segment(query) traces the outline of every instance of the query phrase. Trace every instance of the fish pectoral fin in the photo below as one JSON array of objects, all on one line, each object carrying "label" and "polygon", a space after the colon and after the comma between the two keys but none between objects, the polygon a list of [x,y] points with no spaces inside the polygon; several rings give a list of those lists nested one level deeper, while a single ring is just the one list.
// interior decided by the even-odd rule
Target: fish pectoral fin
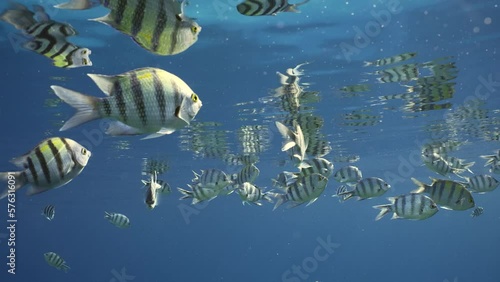
[{"label": "fish pectoral fin", "polygon": [[315,198],[310,201],[308,203],[306,206],[306,207],[310,205],[315,202],[318,198]]},{"label": "fish pectoral fin", "polygon": [[296,143],[295,142],[290,140],[290,141],[284,143],[281,150],[284,151],[286,151],[290,149],[295,146],[296,146]]},{"label": "fish pectoral fin", "polygon": [[182,105],[184,104],[185,100],[184,98],[180,106],[176,107],[175,112],[175,116],[180,119],[183,120],[188,126],[190,123],[190,119],[186,112],[184,111],[182,111]]},{"label": "fish pectoral fin", "polygon": [[108,127],[106,131],[106,134],[113,136],[130,135],[138,135],[143,133],[141,130],[130,126],[118,121],[112,121],[114,122],[110,122]]},{"label": "fish pectoral fin", "polygon": [[175,129],[167,128],[161,128],[158,132],[151,134],[143,138],[140,139],[142,140],[151,139],[161,137],[165,135],[171,134],[171,133],[175,132]]}]

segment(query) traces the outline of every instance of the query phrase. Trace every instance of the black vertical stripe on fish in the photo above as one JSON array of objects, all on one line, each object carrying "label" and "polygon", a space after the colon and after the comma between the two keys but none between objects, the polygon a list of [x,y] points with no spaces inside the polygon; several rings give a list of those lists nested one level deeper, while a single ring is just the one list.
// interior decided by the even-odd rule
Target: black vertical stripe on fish
[{"label": "black vertical stripe on fish", "polygon": [[65,58],[67,63],[65,66],[62,66],[65,68],[69,66],[72,66],[73,64],[73,54],[79,50],[80,49],[73,45],[71,45],[74,49],[67,54]]},{"label": "black vertical stripe on fish", "polygon": [[[253,11],[254,12],[249,15],[254,16],[257,14],[264,8],[262,3],[261,3],[257,0],[249,0],[250,3],[253,3],[257,5],[259,7]],[[248,12],[252,6],[248,5],[249,9],[246,11]]]},{"label": "black vertical stripe on fish", "polygon": [[174,53],[175,47],[177,46],[178,40],[177,35],[178,37],[178,33],[181,27],[181,21],[177,20],[176,20],[172,31],[170,45],[171,43],[169,52],[170,54]]},{"label": "black vertical stripe on fish", "polygon": [[105,116],[108,117],[110,116],[112,111],[111,112],[111,108],[110,103],[108,99],[102,99],[102,104],[104,111]]},{"label": "black vertical stripe on fish", "polygon": [[60,141],[64,144],[67,151],[71,156],[71,157],[73,164],[71,168],[72,171],[77,165],[78,163],[78,159],[77,161],[75,154],[72,149],[71,147],[65,138],[60,138]]},{"label": "black vertical stripe on fish", "polygon": [[459,204],[464,204],[464,202],[462,202],[466,200],[465,198],[463,199],[462,198],[465,192],[465,189],[460,189],[460,193],[458,197],[458,200],[457,201],[462,203]]},{"label": "black vertical stripe on fish", "polygon": [[163,85],[160,80],[155,70],[154,69],[153,74],[153,82],[155,91],[155,95],[160,115],[161,123],[164,124],[166,120],[166,104]]},{"label": "black vertical stripe on fish", "polygon": [[66,42],[60,49],[60,50],[49,57],[52,59],[53,59],[59,56],[65,52],[71,45],[70,43]]},{"label": "black vertical stripe on fish", "polygon": [[456,189],[456,184],[454,183],[452,183],[451,187],[450,192],[447,199],[447,203],[451,203],[452,201],[452,199]]},{"label": "black vertical stripe on fish", "polygon": [[119,25],[120,25],[123,19],[124,15],[127,5],[127,0],[118,0],[118,4],[116,10],[116,14],[114,18],[116,24]]},{"label": "black vertical stripe on fish", "polygon": [[144,126],[146,126],[147,122],[147,115],[145,106],[144,101],[144,94],[142,90],[141,82],[138,80],[136,72],[132,72],[130,77],[133,95],[134,104],[139,117],[140,118],[143,125]]},{"label": "black vertical stripe on fish", "polygon": [[413,215],[415,214],[416,202],[416,196],[413,194],[412,193],[410,204],[410,214]]},{"label": "black vertical stripe on fish", "polygon": [[159,43],[161,36],[167,25],[167,21],[168,19],[164,5],[164,1],[160,1],[160,5],[156,21],[156,23],[151,40],[152,51],[155,52],[157,51],[159,47]]},{"label": "black vertical stripe on fish", "polygon": [[116,107],[118,108],[121,120],[126,123],[127,119],[126,105],[123,94],[123,90],[119,81],[116,81],[113,87],[116,99]]},{"label": "black vertical stripe on fish", "polygon": [[181,100],[182,96],[179,90],[179,88],[175,80],[171,80],[170,82],[172,87],[174,99],[174,106],[176,107],[176,111],[175,116],[178,116],[178,111],[180,110]]},{"label": "black vertical stripe on fish", "polygon": [[47,183],[51,184],[51,177],[49,168],[46,160],[43,154],[40,149],[40,147],[36,147],[38,148],[35,148],[35,154],[41,167]]},{"label": "black vertical stripe on fish", "polygon": [[59,32],[66,37],[67,37],[73,34],[71,34],[67,32],[66,25],[60,25],[59,28]]},{"label": "black vertical stripe on fish", "polygon": [[283,8],[282,5],[282,3],[277,3],[276,1],[282,2],[282,0],[269,0],[269,6],[262,14],[269,15],[273,14],[277,12],[281,9]]},{"label": "black vertical stripe on fish", "polygon": [[37,50],[37,52],[43,55],[44,55],[52,50],[57,43],[57,42],[56,38],[52,36],[49,32],[49,31],[53,24],[49,24],[44,28],[42,30],[39,34],[35,35],[34,35],[37,39],[40,38],[45,39],[48,43],[44,50]]},{"label": "black vertical stripe on fish", "polygon": [[142,26],[144,18],[144,13],[146,6],[146,1],[148,0],[139,0],[134,10],[132,21],[132,25],[131,34],[134,37],[139,33],[142,28]]},{"label": "black vertical stripe on fish", "polygon": [[[406,198],[408,197],[403,197],[401,198],[402,202],[401,207],[402,205],[401,215],[404,216],[406,212]],[[416,196],[412,194],[411,198],[412,197],[414,197]]]},{"label": "black vertical stripe on fish", "polygon": [[38,176],[37,172],[35,168],[32,160],[31,157],[28,157],[27,160],[28,164],[28,168],[33,178],[33,181],[36,186],[38,186],[39,185]]},{"label": "black vertical stripe on fish", "polygon": [[51,139],[49,139],[47,143],[56,161],[57,167],[59,173],[60,179],[64,179],[63,162],[61,155],[58,149],[56,148]]}]

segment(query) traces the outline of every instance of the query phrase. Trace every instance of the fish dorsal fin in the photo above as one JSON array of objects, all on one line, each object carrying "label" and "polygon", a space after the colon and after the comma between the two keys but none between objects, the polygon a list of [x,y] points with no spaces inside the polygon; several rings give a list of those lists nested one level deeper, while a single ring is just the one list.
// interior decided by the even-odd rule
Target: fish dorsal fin
[{"label": "fish dorsal fin", "polygon": [[94,82],[99,88],[100,90],[108,96],[112,96],[111,92],[112,92],[114,84],[118,79],[119,78],[115,76],[111,76],[96,74],[87,74]]},{"label": "fish dorsal fin", "polygon": [[108,25],[120,31],[123,31],[121,25],[117,24],[111,13],[108,14],[104,16],[92,19],[88,19],[91,21],[95,21],[100,22],[104,24]]}]

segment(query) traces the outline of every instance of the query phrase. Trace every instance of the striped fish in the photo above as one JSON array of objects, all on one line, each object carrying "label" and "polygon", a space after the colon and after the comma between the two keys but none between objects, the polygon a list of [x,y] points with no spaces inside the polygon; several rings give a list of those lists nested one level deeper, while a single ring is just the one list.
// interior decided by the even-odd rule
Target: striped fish
[{"label": "striped fish", "polygon": [[352,191],[341,192],[338,196],[345,196],[344,201],[352,197],[357,196],[358,200],[362,200],[380,196],[386,193],[390,189],[390,185],[383,180],[375,177],[371,177],[360,180]]},{"label": "striped fish", "polygon": [[273,201],[271,197],[271,193],[267,192],[264,192],[259,188],[248,182],[246,182],[241,185],[240,186],[237,191],[242,201],[243,205],[251,203],[260,206],[263,204],[259,201],[261,200],[265,200],[271,203],[273,203]]},{"label": "striped fish", "polygon": [[283,12],[287,12],[300,13],[297,7],[306,3],[310,1],[308,0],[295,4],[289,4],[287,0],[245,0],[244,2],[237,5],[237,9],[240,14],[248,16],[259,16],[272,15],[274,16],[278,13]]},{"label": "striped fish", "polygon": [[70,268],[62,258],[57,254],[53,252],[48,252],[44,254],[45,261],[51,266],[52,266],[59,270],[62,270],[67,273]]},{"label": "striped fish", "polygon": [[471,193],[470,193],[462,183],[450,180],[433,179],[431,185],[428,185],[421,182],[414,178],[411,178],[414,183],[419,187],[411,193],[424,193],[429,194],[430,198],[437,204],[442,207],[449,210],[466,210],[474,207],[475,203]]},{"label": "striped fish", "polygon": [[380,219],[388,213],[393,212],[393,215],[391,219],[397,219],[402,218],[412,220],[423,220],[428,218],[432,216],[438,212],[438,208],[436,204],[432,199],[424,195],[420,194],[408,194],[394,197],[387,198],[391,202],[390,204],[373,206],[372,208],[381,209],[380,213],[377,215],[376,220]]},{"label": "striped fish", "polygon": [[348,192],[348,186],[346,185],[342,185],[337,188],[336,193],[335,195],[332,195],[332,197],[338,197],[340,203],[345,202],[343,201],[347,200],[347,194],[346,196],[345,192]]},{"label": "striped fish", "polygon": [[441,157],[453,168],[458,169],[462,169],[467,171],[471,173],[473,173],[470,169],[475,163],[476,162],[472,162],[466,163],[464,159],[460,159],[452,156],[446,156],[446,155]]},{"label": "striped fish", "polygon": [[158,194],[162,187],[158,182],[157,175],[156,171],[150,175],[150,180],[148,181],[142,181],[143,183],[146,187],[145,202],[148,208],[151,209],[155,208],[158,203]]},{"label": "striped fish", "polygon": [[486,162],[484,166],[489,166],[487,165],[494,164],[500,162],[500,150],[498,150],[492,155],[481,155],[480,157],[486,160]]},{"label": "striped fish", "polygon": [[246,182],[252,183],[256,180],[260,173],[260,170],[254,165],[252,164],[244,166],[238,173],[232,175],[231,178],[232,183],[236,185],[242,184]]},{"label": "striped fish", "polygon": [[52,60],[55,67],[66,68],[73,68],[92,65],[90,58],[91,51],[87,48],[82,48],[67,41],[67,37],[77,34],[76,30],[68,24],[61,23],[51,20],[42,7],[35,5],[37,9],[37,14],[42,14],[40,23],[34,19],[34,13],[30,11],[24,6],[20,4],[14,4],[7,10],[0,15],[0,19],[9,23],[18,29],[22,30],[26,39],[22,44],[23,48],[40,54]]},{"label": "striped fish", "polygon": [[54,219],[55,215],[55,207],[52,205],[46,205],[42,211],[42,214],[46,219],[50,221]]},{"label": "striped fish", "polygon": [[218,190],[208,188],[204,188],[199,184],[191,185],[187,184],[191,191],[180,188],[177,188],[178,190],[182,195],[183,196],[179,199],[184,199],[193,198],[192,203],[193,205],[204,201],[210,201],[217,197],[220,191]]},{"label": "striped fish", "polygon": [[409,52],[390,57],[384,58],[369,62],[365,61],[364,63],[364,67],[371,66],[383,66],[400,62],[405,61],[412,58],[416,56],[418,54],[415,52]]},{"label": "striped fish", "polygon": [[231,179],[226,175],[226,173],[221,170],[217,169],[207,169],[202,171],[201,176],[193,171],[195,178],[191,180],[195,185],[199,185],[203,188],[212,189],[219,191],[223,189],[232,183]]},{"label": "striped fish", "polygon": [[328,178],[332,175],[334,166],[331,162],[323,158],[312,158],[314,159],[305,160],[299,167],[301,172],[286,172],[288,171],[283,172],[288,183],[290,184],[290,180],[299,178],[314,174],[314,173],[318,173]]},{"label": "striped fish", "polygon": [[470,178],[465,178],[468,182],[467,187],[472,192],[483,194],[487,192],[490,192],[496,189],[500,183],[500,182],[493,177],[489,175],[481,174],[483,175],[477,175]]},{"label": "striped fish", "polygon": [[362,179],[362,172],[357,167],[353,166],[345,166],[335,172],[334,176],[334,179],[341,183],[355,183]]},{"label": "striped fish", "polygon": [[500,174],[500,161],[497,161],[491,165],[489,171],[492,173],[496,174]]},{"label": "striped fish", "polygon": [[284,203],[290,201],[293,203],[288,206],[288,208],[295,207],[304,203],[308,202],[307,206],[315,202],[324,190],[328,182],[327,178],[320,174],[314,174],[301,178],[287,187],[285,194],[275,194],[277,201],[273,209],[274,210],[280,206]]},{"label": "striped fish", "polygon": [[186,0],[181,2],[177,0],[72,0],[69,2],[54,6],[61,9],[73,9],[77,10],[88,9],[102,4],[105,7],[111,10],[109,14],[92,20],[100,22],[110,26],[121,32],[130,36],[138,45],[151,52],[158,55],[173,55],[178,54],[186,50],[195,43],[202,28],[192,19],[188,17],[184,14],[184,8]]},{"label": "striped fish", "polygon": [[104,218],[106,219],[112,224],[119,228],[126,228],[130,227],[130,221],[128,217],[122,214],[118,213],[111,213],[105,212],[105,216]]},{"label": "striped fish", "polygon": [[[32,195],[44,192],[64,185],[68,183],[74,178],[79,175],[86,165],[92,153],[75,141],[67,138],[54,137],[42,141],[33,149],[24,155],[11,160],[12,163],[19,167],[24,169],[23,171],[7,172],[0,172],[0,181],[7,182],[9,178],[15,177],[15,189],[16,191],[27,184],[31,184],[26,195]],[[0,194],[0,200],[7,195],[7,190]]]},{"label": "striped fish", "polygon": [[460,174],[466,171],[463,169],[455,168],[451,165],[438,154],[437,153],[425,154],[425,152],[422,156],[423,161],[426,166],[431,170],[443,176],[445,176],[451,173],[452,173],[460,177],[462,177]]},{"label": "striped fish", "polygon": [[378,75],[381,75],[381,77],[377,78],[377,81],[381,83],[398,82],[408,81],[417,79],[419,72],[416,64],[408,64],[386,69],[385,70],[374,72]]},{"label": "striped fish", "polygon": [[115,76],[109,76],[93,74],[88,75],[108,97],[102,98],[92,97],[58,86],[51,86],[57,96],[78,110],[77,113],[65,123],[61,130],[65,130],[95,119],[108,118],[118,120],[111,123],[106,133],[112,135],[134,135],[146,133],[153,133],[142,139],[154,138],[172,133],[190,123],[202,106],[202,102],[186,83],[176,76],[163,70],[155,68],[144,68],[134,70]]},{"label": "striped fish", "polygon": [[481,207],[476,207],[473,211],[472,210],[471,217],[477,217],[483,214],[484,210],[485,209]]}]

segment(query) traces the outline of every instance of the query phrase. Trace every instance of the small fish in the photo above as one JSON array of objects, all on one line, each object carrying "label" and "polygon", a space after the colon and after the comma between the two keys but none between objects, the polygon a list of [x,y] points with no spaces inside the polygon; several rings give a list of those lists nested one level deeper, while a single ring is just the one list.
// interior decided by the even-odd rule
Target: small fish
[{"label": "small fish", "polygon": [[221,190],[217,190],[208,188],[203,188],[200,184],[190,185],[188,183],[188,187],[189,187],[191,191],[180,188],[177,188],[179,192],[183,195],[180,199],[184,199],[193,198],[192,203],[193,205],[204,201],[210,201],[214,199],[219,195],[220,191]]},{"label": "small fish", "polygon": [[[12,163],[19,167],[24,169],[23,171],[7,172],[0,172],[0,181],[6,182],[13,177],[16,179],[15,188],[16,191],[27,184],[31,186],[27,191],[27,195],[32,195],[40,193],[63,186],[71,181],[83,171],[92,153],[75,141],[67,138],[57,137],[53,137],[42,141],[33,149],[24,155],[11,160]],[[0,196],[1,199],[7,196],[8,190],[5,190]]]},{"label": "small fish", "polygon": [[333,176],[335,180],[341,183],[355,183],[362,179],[362,172],[357,167],[353,166],[345,166],[338,170]]},{"label": "small fish", "polygon": [[402,65],[375,72],[378,75],[382,76],[376,79],[381,83],[398,82],[402,82],[414,80],[418,77],[419,73],[416,64],[409,64],[407,65]]},{"label": "small fish", "polygon": [[247,165],[242,168],[238,173],[232,175],[231,178],[232,183],[236,185],[242,184],[246,182],[252,183],[256,180],[260,173],[260,171],[255,165],[251,164],[252,165]]},{"label": "small fish", "polygon": [[383,66],[400,62],[405,61],[412,58],[416,56],[418,54],[415,52],[409,52],[389,57],[380,59],[370,62],[365,61],[364,63],[364,67],[371,66]]},{"label": "small fish", "polygon": [[282,151],[287,151],[293,147],[297,146],[299,152],[293,156],[302,162],[305,158],[306,152],[308,144],[308,140],[305,137],[299,124],[295,122],[294,123],[295,132],[291,130],[281,123],[277,121],[274,123],[285,140],[282,147]]},{"label": "small fish", "polygon": [[500,182],[493,177],[489,175],[483,174],[479,175],[478,175],[465,179],[468,181],[467,188],[473,192],[481,194],[483,194],[487,192],[490,192],[496,189],[500,183]]},{"label": "small fish", "polygon": [[483,214],[484,209],[481,207],[477,207],[472,211],[471,216],[472,217],[477,217]]},{"label": "small fish", "polygon": [[419,187],[411,193],[424,193],[429,194],[430,198],[437,204],[445,209],[452,210],[466,210],[474,207],[475,203],[472,195],[471,194],[462,183],[450,180],[432,179],[431,185],[428,185],[421,182],[414,178],[411,178],[414,183]]},{"label": "small fish", "polygon": [[346,192],[348,192],[348,186],[346,185],[342,185],[337,188],[336,193],[335,195],[332,195],[332,197],[338,197],[340,203],[341,203],[348,199],[347,198]]},{"label": "small fish", "polygon": [[118,213],[111,213],[105,212],[105,216],[104,218],[117,227],[122,228],[126,228],[130,227],[130,221],[128,217],[122,214]]},{"label": "small fish", "polygon": [[289,4],[287,0],[245,0],[244,2],[237,5],[237,9],[240,14],[248,16],[266,16],[270,15],[274,16],[281,12],[286,12],[301,13],[297,8],[299,6],[305,4],[311,0],[305,0],[299,3],[293,4]]},{"label": "small fish", "polygon": [[451,173],[452,173],[460,177],[462,177],[460,174],[465,172],[465,169],[461,169],[455,168],[452,166],[444,159],[439,154],[435,153],[424,153],[422,156],[423,161],[427,168],[441,175],[445,176]]},{"label": "small fish", "polygon": [[201,188],[205,188],[219,191],[234,182],[226,175],[226,173],[221,170],[217,169],[207,169],[202,171],[201,176],[193,171],[195,177],[192,181],[195,185],[199,185]]},{"label": "small fish", "polygon": [[273,203],[273,201],[271,197],[270,198],[271,193],[269,192],[264,192],[259,188],[248,182],[244,182],[246,183],[241,184],[239,188],[238,189],[238,193],[242,201],[243,206],[244,205],[248,203],[251,203],[260,206],[263,204],[259,201],[261,200],[265,200],[271,203]]},{"label": "small fish", "polygon": [[46,205],[42,211],[42,214],[46,219],[50,221],[54,219],[55,215],[55,207],[52,205]]},{"label": "small fish", "polygon": [[69,2],[56,5],[55,8],[79,10],[88,9],[101,5],[112,10],[109,14],[92,20],[108,25],[119,31],[132,37],[135,42],[143,48],[157,55],[174,55],[183,52],[196,43],[199,34],[202,28],[195,21],[184,14],[184,7],[187,1],[169,0],[130,0],[126,1],[120,0],[70,0]]},{"label": "small fish", "polygon": [[275,197],[277,201],[273,209],[274,210],[281,205],[286,202],[290,201],[293,203],[287,207],[289,208],[298,206],[306,202],[308,202],[307,206],[315,202],[324,190],[328,182],[328,179],[322,175],[316,173],[299,179],[295,182],[288,186],[285,194],[280,194],[276,193]]},{"label": "small fish", "polygon": [[373,177],[369,177],[371,178],[366,178],[358,181],[356,185],[352,191],[341,192],[338,196],[345,196],[344,201],[349,199],[352,197],[357,196],[359,200],[369,199],[374,197],[378,197],[386,193],[390,189],[390,185],[383,180],[379,178]]},{"label": "small fish", "polygon": [[96,119],[107,118],[116,119],[109,126],[106,133],[112,135],[135,135],[147,133],[152,133],[142,139],[155,138],[170,134],[183,127],[190,124],[202,106],[202,102],[186,83],[176,76],[163,70],[155,68],[143,68],[134,70],[115,76],[109,76],[93,74],[88,75],[108,97],[101,98],[88,96],[59,86],[51,86],[57,96],[73,107],[77,109],[77,113],[65,123],[60,130],[63,131]]},{"label": "small fish", "polygon": [[498,150],[492,155],[481,155],[480,157],[487,160],[484,166],[492,165],[497,163],[500,162],[500,150]]},{"label": "small fish", "polygon": [[450,156],[442,156],[442,157],[452,168],[456,169],[465,170],[471,173],[473,173],[470,169],[475,163],[476,162],[472,162],[466,163],[465,160]]},{"label": "small fish", "polygon": [[228,154],[223,157],[223,161],[228,164],[231,165],[246,165],[255,164],[259,161],[259,157],[257,155],[253,154],[246,154],[238,155],[232,154]]},{"label": "small fish", "polygon": [[59,270],[62,270],[67,273],[70,268],[62,258],[57,254],[53,252],[48,252],[44,254],[45,261],[51,266],[52,266]]},{"label": "small fish", "polygon": [[145,202],[149,209],[153,209],[157,206],[158,202],[158,193],[162,187],[158,182],[157,175],[156,171],[150,176],[150,180],[149,182],[142,180],[143,184],[145,185],[147,189],[146,188]]},{"label": "small fish", "polygon": [[349,155],[345,156],[341,155],[337,155],[333,157],[333,162],[341,162],[350,163],[354,163],[360,160],[360,156],[358,155]]},{"label": "small fish", "polygon": [[393,212],[393,215],[391,219],[397,219],[402,218],[412,220],[423,220],[428,218],[432,216],[438,212],[438,208],[436,204],[432,199],[424,195],[420,194],[408,194],[394,197],[387,198],[391,202],[390,204],[373,206],[372,208],[381,209],[375,220],[379,220],[388,213]]}]

